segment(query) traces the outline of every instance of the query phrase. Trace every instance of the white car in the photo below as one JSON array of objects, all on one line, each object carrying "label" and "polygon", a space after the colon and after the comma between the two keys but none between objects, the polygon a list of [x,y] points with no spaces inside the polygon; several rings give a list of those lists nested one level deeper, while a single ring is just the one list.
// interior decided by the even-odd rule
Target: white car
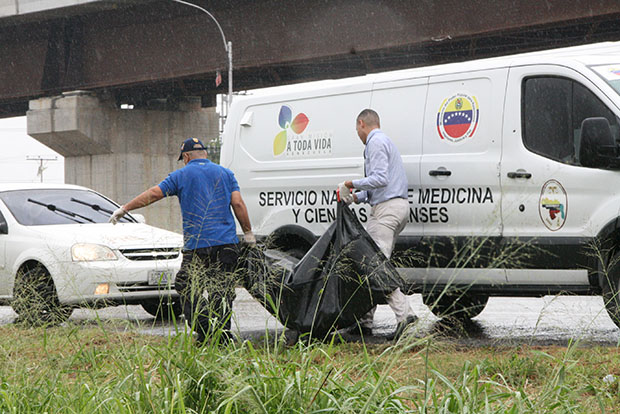
[{"label": "white car", "polygon": [[116,225],[109,224],[108,219],[118,205],[95,191],[80,186],[60,184],[0,184],[0,303],[10,304],[21,317],[32,323],[53,322],[57,323],[68,318],[73,308],[81,306],[105,306],[119,304],[141,304],[148,313],[162,316],[161,303],[176,314],[182,313],[174,286],[174,278],[181,265],[182,235],[140,223],[135,216],[127,215]]}]

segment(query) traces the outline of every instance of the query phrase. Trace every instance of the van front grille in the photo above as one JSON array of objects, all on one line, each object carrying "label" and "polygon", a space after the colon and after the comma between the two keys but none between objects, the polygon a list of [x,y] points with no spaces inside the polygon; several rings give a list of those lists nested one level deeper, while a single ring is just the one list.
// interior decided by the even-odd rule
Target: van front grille
[{"label": "van front grille", "polygon": [[180,254],[180,248],[147,248],[145,249],[121,249],[120,251],[123,255],[125,257],[130,260],[139,261],[170,260],[178,258]]}]

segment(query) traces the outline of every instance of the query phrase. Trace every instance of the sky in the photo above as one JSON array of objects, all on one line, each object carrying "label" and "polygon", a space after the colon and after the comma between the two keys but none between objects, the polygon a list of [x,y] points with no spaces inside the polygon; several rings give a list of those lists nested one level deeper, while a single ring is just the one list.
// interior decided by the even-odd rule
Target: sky
[{"label": "sky", "polygon": [[37,174],[40,166],[40,161],[27,160],[27,158],[52,158],[57,157],[57,161],[43,161],[43,182],[50,183],[64,183],[64,158],[53,150],[27,135],[26,116],[20,117],[0,119],[0,183],[9,182],[41,182],[41,176]]}]

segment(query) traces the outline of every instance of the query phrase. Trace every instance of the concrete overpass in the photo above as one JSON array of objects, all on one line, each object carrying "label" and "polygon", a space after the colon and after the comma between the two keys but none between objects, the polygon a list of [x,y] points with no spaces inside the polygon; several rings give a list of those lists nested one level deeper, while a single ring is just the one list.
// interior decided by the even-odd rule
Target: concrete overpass
[{"label": "concrete overpass", "polygon": [[[212,12],[233,44],[235,89],[239,90],[319,79],[344,77],[378,71],[538,49],[620,39],[620,3],[616,0],[462,0],[295,0],[198,0],[198,4]],[[78,89],[94,91],[117,102],[145,106],[155,99],[200,96],[204,106],[212,106],[215,94],[225,92],[227,59],[220,35],[213,21],[198,10],[166,0],[0,0],[0,54],[3,64],[0,76],[0,116],[24,114],[30,99]],[[214,84],[215,72],[222,69],[224,83],[217,89]]]},{"label": "concrete overpass", "polygon": [[[0,118],[28,113],[29,134],[66,156],[66,181],[91,186],[122,202],[160,179],[176,167],[177,145],[186,136],[217,137],[218,118],[214,111],[216,93],[226,93],[227,58],[218,29],[204,13],[170,1],[140,0],[0,0]],[[212,12],[233,44],[235,90],[355,75],[393,69],[547,48],[620,39],[620,3],[616,0],[475,0],[471,1],[443,0],[225,0],[198,0],[197,4]],[[164,227],[179,229],[176,210],[170,213],[166,203],[145,212],[149,221]],[[225,78],[218,88],[213,80],[218,69]],[[133,111],[121,111],[120,104],[133,104]]]}]

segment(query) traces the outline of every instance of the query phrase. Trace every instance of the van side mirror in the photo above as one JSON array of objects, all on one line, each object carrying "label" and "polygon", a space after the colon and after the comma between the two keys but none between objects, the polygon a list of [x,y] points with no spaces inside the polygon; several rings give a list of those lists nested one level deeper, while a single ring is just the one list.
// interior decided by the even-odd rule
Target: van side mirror
[{"label": "van side mirror", "polygon": [[0,220],[0,234],[8,234],[8,225],[6,221],[2,220]]},{"label": "van side mirror", "polygon": [[602,116],[583,119],[581,126],[581,133],[579,159],[582,166],[593,168],[620,168],[620,160],[618,157],[617,146],[613,138],[608,120]]}]

